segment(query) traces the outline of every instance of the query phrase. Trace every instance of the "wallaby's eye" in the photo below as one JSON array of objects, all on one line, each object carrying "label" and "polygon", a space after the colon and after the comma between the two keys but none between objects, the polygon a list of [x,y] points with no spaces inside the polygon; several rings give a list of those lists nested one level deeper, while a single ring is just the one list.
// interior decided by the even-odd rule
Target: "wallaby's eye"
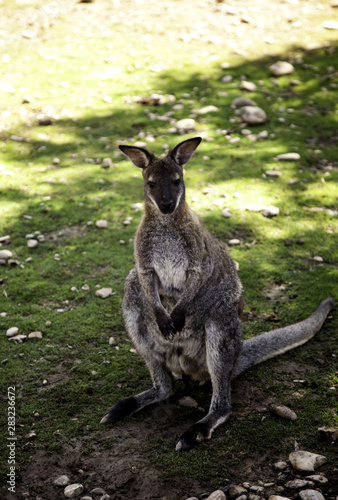
[{"label": "wallaby's eye", "polygon": [[177,186],[179,186],[181,182],[180,179],[178,179],[174,181],[174,185]]},{"label": "wallaby's eye", "polygon": [[154,183],[150,181],[148,181],[147,184],[149,188],[153,188],[154,187]]}]

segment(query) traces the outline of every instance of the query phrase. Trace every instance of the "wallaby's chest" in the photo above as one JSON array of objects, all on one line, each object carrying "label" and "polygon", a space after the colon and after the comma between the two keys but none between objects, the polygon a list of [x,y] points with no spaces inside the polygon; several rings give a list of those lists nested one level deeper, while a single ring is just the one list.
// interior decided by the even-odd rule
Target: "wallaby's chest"
[{"label": "wallaby's chest", "polygon": [[155,271],[159,279],[160,284],[160,288],[164,292],[171,294],[180,293],[184,287],[187,278],[188,260],[188,254],[186,248],[186,243],[180,234],[173,230],[166,230],[159,236],[157,233],[156,237],[150,237],[149,245],[151,265]]}]

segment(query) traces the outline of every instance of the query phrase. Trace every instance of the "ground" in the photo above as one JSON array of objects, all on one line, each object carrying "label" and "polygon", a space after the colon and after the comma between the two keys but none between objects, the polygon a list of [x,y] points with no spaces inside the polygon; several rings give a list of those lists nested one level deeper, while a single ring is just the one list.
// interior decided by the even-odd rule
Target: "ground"
[{"label": "ground", "polygon": [[[337,425],[337,312],[335,307],[320,333],[309,344],[243,374],[233,385],[233,413],[230,421],[215,431],[212,440],[186,453],[174,452],[177,437],[208,410],[211,387],[179,383],[175,397],[113,427],[102,427],[99,419],[115,401],[150,387],[147,371],[125,336],[120,309],[125,277],[133,265],[133,238],[141,214],[130,209],[131,204],[142,201],[141,174],[118,154],[117,144],[139,141],[159,153],[191,135],[202,135],[204,140],[186,172],[188,202],[203,218],[210,231],[226,243],[235,237],[241,244],[227,248],[239,265],[246,303],[245,328],[247,336],[303,319],[329,295],[337,300],[337,110],[337,30],[325,28],[324,22],[336,20],[338,11],[331,1],[271,0],[234,1],[146,0],[95,0],[90,3],[60,0],[48,4],[40,0],[0,0],[0,113],[0,182],[4,181],[0,202],[0,237],[10,235],[10,241],[0,243],[19,262],[0,266],[1,400],[8,407],[8,387],[16,387],[16,494],[8,493],[6,460],[1,467],[1,499],[64,499],[63,489],[53,485],[53,480],[63,473],[86,487],[83,495],[100,486],[115,500],[150,499],[184,500],[190,496],[201,498],[218,488],[226,491],[230,484],[265,482],[285,487],[283,496],[296,499],[299,493],[284,486],[289,479],[307,476],[290,469],[281,477],[272,465],[287,458],[296,446],[327,456],[329,462],[319,469],[330,481],[319,487],[327,500],[334,499],[338,489],[336,445],[319,439],[317,427]],[[239,95],[252,98],[267,112],[268,121],[244,134],[231,101]],[[16,325],[24,335],[39,329],[44,339],[17,344],[6,339],[6,330]],[[245,209],[246,203],[278,204],[280,216],[269,219]],[[267,67],[281,58],[293,62],[295,73],[276,80]],[[289,405],[299,416],[296,422],[281,420],[267,409],[272,402]],[[187,134],[173,133],[177,120],[191,116],[196,120],[196,129]],[[275,162],[275,155],[298,150],[301,162]],[[112,286],[114,294],[107,299],[96,298],[94,291],[103,286]],[[180,407],[178,400],[188,394],[198,402],[197,408]],[[37,230],[43,237],[35,250],[27,249],[27,234],[38,237]],[[242,80],[256,83],[255,92],[241,90]],[[8,437],[8,422],[1,411],[1,434]],[[108,230],[100,230],[94,225],[96,219],[108,220]],[[199,115],[201,106],[215,105],[218,111]],[[283,173],[277,180],[264,174],[269,168]],[[102,169],[102,159],[112,157],[113,167]],[[231,210],[232,218],[220,217],[220,208]],[[155,106],[152,95],[161,95],[165,103]],[[9,456],[5,440],[0,453]],[[252,135],[267,132],[264,140]]]}]

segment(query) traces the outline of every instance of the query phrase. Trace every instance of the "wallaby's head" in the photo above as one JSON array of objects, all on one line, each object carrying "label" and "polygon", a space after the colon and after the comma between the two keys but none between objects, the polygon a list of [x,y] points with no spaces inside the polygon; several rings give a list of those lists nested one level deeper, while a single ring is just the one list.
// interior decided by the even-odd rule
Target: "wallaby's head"
[{"label": "wallaby's head", "polygon": [[138,167],[142,169],[144,181],[144,187],[145,199],[156,207],[163,214],[173,214],[185,196],[185,190],[183,178],[183,165],[188,162],[194,152],[202,140],[199,136],[182,142],[169,152],[164,159],[159,158],[153,153],[145,149],[133,146],[121,145],[119,147],[123,153],[127,155],[132,162]]}]

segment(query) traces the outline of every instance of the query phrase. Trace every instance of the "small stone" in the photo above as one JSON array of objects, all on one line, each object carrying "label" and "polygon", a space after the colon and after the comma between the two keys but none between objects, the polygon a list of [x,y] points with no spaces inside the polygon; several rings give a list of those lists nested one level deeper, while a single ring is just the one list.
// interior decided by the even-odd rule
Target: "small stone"
[{"label": "small stone", "polygon": [[108,226],[108,222],[105,220],[99,220],[95,222],[96,227],[97,227],[101,229],[109,227]]},{"label": "small stone", "polygon": [[35,439],[36,437],[37,436],[35,431],[33,430],[32,430],[28,432],[25,436],[26,439],[31,440]]},{"label": "small stone", "polygon": [[84,488],[82,484],[78,483],[73,483],[75,484],[68,485],[64,490],[64,495],[68,498],[73,498],[80,495],[83,492]]},{"label": "small stone", "polygon": [[338,427],[322,427],[317,429],[318,435],[319,433],[320,438],[334,442],[337,440],[338,440]]},{"label": "small stone", "polygon": [[196,123],[194,119],[190,118],[186,118],[186,119],[179,120],[176,124],[176,127],[179,132],[183,133],[193,131],[196,129]]},{"label": "small stone", "polygon": [[26,341],[27,336],[22,334],[20,334],[9,338],[10,341],[14,341],[16,343],[22,343],[25,339]]},{"label": "small stone", "polygon": [[239,113],[239,114],[243,121],[247,123],[252,125],[265,123],[267,121],[267,117],[265,113],[262,109],[257,106],[245,106],[240,108]]},{"label": "small stone", "polygon": [[310,475],[312,476],[308,476],[304,479],[311,481],[323,484],[325,484],[329,481],[328,480],[325,476],[321,475]]},{"label": "small stone", "polygon": [[288,62],[284,61],[279,61],[269,66],[269,68],[270,72],[275,76],[281,76],[285,75],[290,74],[294,71],[294,69],[293,65]]},{"label": "small stone", "polygon": [[192,112],[198,114],[207,114],[211,112],[217,112],[220,110],[216,106],[210,105],[206,106],[201,108],[193,109]]},{"label": "small stone", "polygon": [[6,332],[6,336],[8,337],[12,337],[18,334],[19,330],[19,328],[17,327],[13,327],[9,328]]},{"label": "small stone", "polygon": [[279,461],[274,464],[274,468],[277,470],[282,471],[286,469],[287,469],[288,465],[285,461]]},{"label": "small stone", "polygon": [[230,239],[232,240],[228,240],[230,241],[228,242],[230,246],[237,246],[241,244],[239,243],[241,243],[239,239]]},{"label": "small stone", "polygon": [[261,486],[254,485],[250,487],[250,491],[251,491],[255,493],[259,494],[264,492],[264,488],[265,487]]},{"label": "small stone", "polygon": [[28,239],[27,244],[28,248],[32,249],[37,247],[39,243],[38,240],[34,239]]},{"label": "small stone", "polygon": [[242,495],[247,493],[247,491],[244,487],[237,485],[231,485],[229,491],[229,495],[231,499],[234,499]]},{"label": "small stone", "polygon": [[325,500],[323,495],[318,491],[316,490],[308,489],[300,492],[299,495],[300,496],[302,500]]},{"label": "small stone", "polygon": [[116,344],[116,339],[114,337],[110,337],[109,340],[109,345],[111,345],[111,346]]},{"label": "small stone", "polygon": [[232,106],[237,108],[241,108],[245,106],[255,106],[257,105],[256,102],[248,98],[244,97],[237,97],[239,98],[235,98],[232,103]]},{"label": "small stone", "polygon": [[291,489],[300,489],[305,487],[308,485],[308,481],[300,479],[293,479],[295,480],[291,480],[286,483],[286,487],[290,488]]},{"label": "small stone", "polygon": [[297,416],[295,412],[286,406],[282,405],[272,404],[269,407],[270,411],[277,415],[278,416],[283,418],[289,420],[293,421],[297,419]]},{"label": "small stone", "polygon": [[65,475],[61,475],[53,481],[53,484],[57,486],[65,486],[69,485],[70,481],[69,477]]},{"label": "small stone", "polygon": [[60,159],[55,157],[52,161],[52,164],[55,165],[60,165],[61,161]]},{"label": "small stone", "polygon": [[198,403],[192,398],[188,396],[181,398],[178,402],[179,406],[192,408],[196,408],[198,407]]},{"label": "small stone", "polygon": [[318,467],[327,462],[326,456],[319,455],[309,452],[303,450],[299,450],[290,453],[289,458],[292,465],[296,470],[308,472],[306,471],[314,471]]},{"label": "small stone", "polygon": [[49,116],[42,113],[40,113],[36,116],[38,123],[38,125],[41,126],[48,126],[52,124],[53,122],[53,121],[52,117]]},{"label": "small stone", "polygon": [[0,259],[7,260],[11,258],[13,256],[12,252],[6,249],[2,249],[4,250],[0,250]]},{"label": "small stone", "polygon": [[264,217],[273,217],[279,215],[280,212],[278,207],[272,206],[268,206],[266,207],[265,207],[262,213]]},{"label": "small stone", "polygon": [[45,325],[46,327],[50,327],[52,324],[52,322],[50,321],[46,321]]},{"label": "small stone", "polygon": [[322,27],[329,30],[338,30],[338,23],[337,21],[329,20],[324,22],[323,21]]},{"label": "small stone", "polygon": [[242,81],[240,85],[240,88],[244,90],[246,90],[250,92],[253,92],[257,90],[257,87],[255,83],[247,81]]},{"label": "small stone", "polygon": [[103,488],[99,487],[92,489],[90,492],[91,495],[105,495],[106,493],[106,492]]},{"label": "small stone", "polygon": [[282,175],[282,173],[278,171],[274,170],[268,170],[264,173],[268,176],[273,177],[281,177]]},{"label": "small stone", "polygon": [[265,206],[257,203],[250,203],[245,205],[245,209],[251,212],[260,212],[264,210],[265,208]]},{"label": "small stone", "polygon": [[226,218],[230,218],[232,215],[230,211],[228,210],[230,209],[224,209],[221,211],[221,215]]},{"label": "small stone", "polygon": [[212,494],[207,497],[207,500],[226,500],[226,496],[223,491],[219,490],[217,490],[212,493]]},{"label": "small stone", "polygon": [[314,255],[313,260],[319,263],[321,263],[325,260],[320,256],[315,256]]},{"label": "small stone", "polygon": [[87,284],[85,284],[80,288],[85,291],[89,291],[90,290],[90,286]]},{"label": "small stone", "polygon": [[275,158],[280,161],[295,161],[300,160],[301,157],[300,157],[299,153],[296,153],[292,152],[290,153],[280,154]]},{"label": "small stone", "polygon": [[41,339],[43,338],[43,334],[39,331],[35,331],[31,332],[28,336],[29,339]]},{"label": "small stone", "polygon": [[290,500],[289,498],[277,495],[271,495],[268,500]]},{"label": "small stone", "polygon": [[105,168],[109,168],[113,167],[113,163],[111,159],[112,158],[104,158],[102,162],[102,167]]},{"label": "small stone", "polygon": [[142,209],[142,203],[134,203],[136,204],[132,204],[131,207],[132,210],[138,211]]},{"label": "small stone", "polygon": [[112,295],[113,295],[112,288],[101,288],[103,289],[96,290],[95,295],[98,297],[102,298],[106,298]]}]

